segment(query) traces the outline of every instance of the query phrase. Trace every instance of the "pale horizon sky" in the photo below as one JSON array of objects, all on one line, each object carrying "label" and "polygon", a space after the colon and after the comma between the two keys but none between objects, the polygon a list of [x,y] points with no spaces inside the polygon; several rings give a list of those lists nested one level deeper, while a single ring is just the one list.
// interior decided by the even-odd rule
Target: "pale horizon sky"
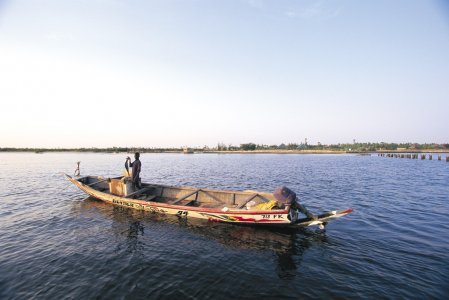
[{"label": "pale horizon sky", "polygon": [[448,127],[449,99],[449,5],[443,1],[400,0],[396,1],[334,1],[202,0],[156,1],[84,0],[62,1],[52,0],[0,1],[0,147],[148,147],[213,146],[219,143],[238,145],[249,142],[260,144],[301,143],[306,137],[310,144],[322,143],[387,142],[449,143]]}]

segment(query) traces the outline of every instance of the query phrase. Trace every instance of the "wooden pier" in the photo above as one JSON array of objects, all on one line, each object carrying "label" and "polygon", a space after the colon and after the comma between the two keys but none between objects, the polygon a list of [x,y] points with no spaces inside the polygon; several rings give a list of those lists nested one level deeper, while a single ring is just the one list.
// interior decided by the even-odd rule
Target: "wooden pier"
[{"label": "wooden pier", "polygon": [[380,157],[399,158],[416,159],[427,160],[425,159],[432,160],[433,160],[433,155],[437,156],[437,160],[440,161],[444,160],[447,162],[449,162],[449,153],[436,154],[434,153],[423,154],[411,153],[378,153],[379,158]]}]

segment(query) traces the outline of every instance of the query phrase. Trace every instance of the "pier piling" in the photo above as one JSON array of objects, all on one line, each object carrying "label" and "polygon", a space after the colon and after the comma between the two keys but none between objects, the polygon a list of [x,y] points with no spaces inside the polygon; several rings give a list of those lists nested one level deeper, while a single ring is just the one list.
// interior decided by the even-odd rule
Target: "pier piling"
[{"label": "pier piling", "polygon": [[433,154],[435,154],[437,160],[441,161],[442,160],[446,160],[444,161],[449,162],[449,152],[444,155],[435,153],[432,154],[427,154],[412,153],[406,154],[408,153],[380,153],[377,155],[381,157],[398,158],[419,159],[424,160],[426,159],[428,155],[428,160],[433,160]]}]

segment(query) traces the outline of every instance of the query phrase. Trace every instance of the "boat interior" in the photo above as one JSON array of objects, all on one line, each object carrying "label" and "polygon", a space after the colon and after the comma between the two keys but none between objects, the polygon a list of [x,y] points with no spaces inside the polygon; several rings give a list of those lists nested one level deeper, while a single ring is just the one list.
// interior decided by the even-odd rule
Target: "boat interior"
[{"label": "boat interior", "polygon": [[[206,208],[225,209],[234,209],[250,210],[261,206],[259,204],[275,203],[276,200],[273,194],[254,191],[237,191],[217,190],[188,187],[179,187],[142,183],[140,189],[136,189],[133,185],[130,177],[123,177],[107,178],[95,176],[87,176],[76,179],[81,183],[101,192],[122,197],[136,200],[158,202],[174,205]],[[276,205],[269,209],[285,209]]]}]

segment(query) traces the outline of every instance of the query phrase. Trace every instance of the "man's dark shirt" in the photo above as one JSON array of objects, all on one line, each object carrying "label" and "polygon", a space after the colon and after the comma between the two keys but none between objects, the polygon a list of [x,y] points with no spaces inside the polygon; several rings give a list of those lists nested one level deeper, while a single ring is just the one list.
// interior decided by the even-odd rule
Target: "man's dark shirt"
[{"label": "man's dark shirt", "polygon": [[130,163],[130,165],[132,168],[132,178],[134,182],[138,182],[138,181],[140,177],[141,167],[141,161],[137,159],[137,160],[133,161],[135,162]]}]

